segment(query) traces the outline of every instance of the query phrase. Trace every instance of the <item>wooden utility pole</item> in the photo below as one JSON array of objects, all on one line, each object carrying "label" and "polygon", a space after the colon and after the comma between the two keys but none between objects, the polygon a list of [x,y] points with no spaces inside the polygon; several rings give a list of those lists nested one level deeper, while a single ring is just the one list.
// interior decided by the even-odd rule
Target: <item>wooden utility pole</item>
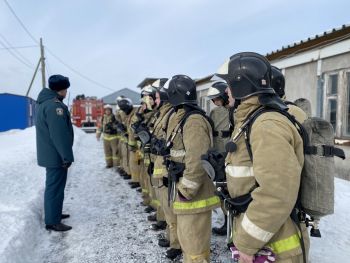
[{"label": "wooden utility pole", "polygon": [[40,59],[41,63],[41,67],[42,79],[42,86],[44,89],[46,85],[45,68],[45,61],[44,52],[44,48],[42,40],[42,38],[40,38],[40,43],[41,57]]},{"label": "wooden utility pole", "polygon": [[32,86],[35,79],[35,77],[37,73],[39,66],[41,62],[41,58],[40,58],[37,65],[33,76],[28,89],[26,95],[27,96],[28,96]]},{"label": "wooden utility pole", "polygon": [[40,64],[41,64],[42,82],[42,87],[45,88],[46,81],[45,72],[45,62],[44,51],[44,47],[42,42],[42,38],[40,38],[40,54],[41,52],[40,58],[37,65],[33,76],[26,94],[27,97],[30,91],[34,81]]}]

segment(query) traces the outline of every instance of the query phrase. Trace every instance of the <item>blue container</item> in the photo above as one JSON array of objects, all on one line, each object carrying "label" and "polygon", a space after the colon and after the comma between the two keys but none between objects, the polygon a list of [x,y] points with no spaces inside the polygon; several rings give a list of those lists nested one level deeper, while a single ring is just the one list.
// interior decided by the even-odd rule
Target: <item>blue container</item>
[{"label": "blue container", "polygon": [[35,110],[36,104],[35,100],[25,96],[18,95],[5,93],[0,93],[0,132],[1,132],[13,129],[24,129],[33,126],[35,123]]}]

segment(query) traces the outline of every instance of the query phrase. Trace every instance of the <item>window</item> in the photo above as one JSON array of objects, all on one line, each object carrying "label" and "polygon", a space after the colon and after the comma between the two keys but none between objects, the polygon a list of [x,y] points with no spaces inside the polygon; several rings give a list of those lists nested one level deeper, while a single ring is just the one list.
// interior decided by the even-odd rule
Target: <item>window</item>
[{"label": "window", "polygon": [[335,131],[336,127],[337,111],[337,100],[335,99],[329,99],[328,101],[329,121],[332,125]]},{"label": "window", "polygon": [[328,76],[327,89],[327,115],[327,119],[332,125],[334,129],[334,131],[336,131],[337,121],[337,114],[338,94],[338,74],[332,74]]},{"label": "window", "polygon": [[337,95],[338,91],[338,76],[337,74],[335,75],[330,75],[329,78],[329,88],[328,90],[329,94],[327,95]]}]

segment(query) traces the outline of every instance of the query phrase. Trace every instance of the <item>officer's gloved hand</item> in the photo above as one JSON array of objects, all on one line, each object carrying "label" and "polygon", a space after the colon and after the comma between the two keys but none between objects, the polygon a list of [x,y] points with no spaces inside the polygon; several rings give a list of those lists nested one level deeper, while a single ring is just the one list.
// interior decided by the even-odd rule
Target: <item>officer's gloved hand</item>
[{"label": "officer's gloved hand", "polygon": [[69,162],[64,162],[62,165],[63,168],[68,169],[71,165],[73,163]]}]

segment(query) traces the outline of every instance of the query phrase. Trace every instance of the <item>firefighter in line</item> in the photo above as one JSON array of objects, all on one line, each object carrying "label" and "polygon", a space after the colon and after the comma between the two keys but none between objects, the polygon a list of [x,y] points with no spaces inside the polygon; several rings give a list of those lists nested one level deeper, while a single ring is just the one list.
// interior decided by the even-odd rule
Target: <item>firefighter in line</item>
[{"label": "firefighter in line", "polygon": [[121,168],[119,170],[120,175],[126,180],[127,180],[131,179],[129,163],[129,158],[128,135],[127,126],[124,124],[127,122],[127,118],[130,117],[131,112],[135,109],[134,108],[132,102],[129,98],[121,98],[118,102],[118,106],[121,111],[120,114],[121,118],[121,122],[118,123],[117,128],[118,132],[119,132],[121,137],[120,140],[120,156],[122,160],[121,164]]},{"label": "firefighter in line", "polygon": [[166,252],[166,257],[172,260],[182,254],[180,244],[177,235],[177,229],[176,216],[173,211],[172,203],[168,205],[168,188],[164,185],[164,181],[163,177],[167,178],[167,171],[164,162],[164,158],[161,151],[165,145],[166,133],[169,118],[174,111],[172,106],[169,102],[168,94],[163,87],[167,80],[166,78],[157,80],[157,81],[151,85],[157,88],[156,97],[156,103],[159,109],[159,115],[155,123],[152,135],[151,150],[152,154],[151,158],[154,163],[154,168],[152,176],[153,178],[156,196],[160,203],[159,209],[161,209],[164,214],[167,226],[166,235],[158,238],[158,245],[162,247],[170,247]]},{"label": "firefighter in line", "polygon": [[[143,147],[140,140],[138,140],[138,144],[140,149],[141,163],[141,168],[140,175],[142,183],[141,182],[142,192],[142,196],[143,200],[142,205],[146,206],[144,211],[147,213],[155,212],[158,204],[154,200],[154,195],[150,186],[150,178],[149,173],[152,168],[150,160],[150,154],[148,148]],[[149,95],[154,91],[152,87],[149,86],[142,89],[141,94],[143,109],[142,120],[139,125],[143,125],[149,128],[149,126],[154,124],[153,122],[154,118],[153,118],[156,112],[155,106],[156,106],[153,100]]]},{"label": "firefighter in line", "polygon": [[303,262],[302,246],[304,242],[307,258],[308,242],[308,235],[307,231],[302,231],[303,243],[300,240],[298,228],[290,216],[297,199],[304,158],[303,151],[303,142],[295,126],[284,116],[277,112],[265,112],[257,118],[251,128],[250,137],[250,143],[246,144],[245,136],[240,130],[248,115],[263,105],[267,105],[278,110],[287,110],[287,107],[275,93],[271,86],[271,67],[266,58],[256,53],[244,52],[233,56],[221,66],[217,74],[221,78],[225,79],[229,87],[228,92],[230,96],[241,101],[235,113],[235,127],[226,161],[226,171],[228,188],[231,198],[243,197],[248,201],[246,206],[240,208],[240,212],[235,215],[232,232],[233,242],[231,249],[233,255],[239,262],[252,263],[257,257],[265,258],[267,262]]},{"label": "firefighter in line", "polygon": [[132,189],[140,187],[140,166],[138,158],[138,154],[137,149],[138,151],[136,136],[133,129],[132,130],[132,125],[137,119],[136,115],[138,112],[140,108],[133,107],[132,111],[129,113],[125,120],[124,124],[126,128],[128,135],[128,156],[129,168],[131,177],[131,181],[128,183]]},{"label": "firefighter in line", "polygon": [[167,88],[167,92],[169,97],[169,101],[174,108],[175,112],[170,118],[166,136],[169,155],[166,162],[168,173],[168,180],[167,184],[169,192],[168,199],[172,203],[174,212],[177,218],[177,232],[179,241],[183,254],[184,262],[210,262],[210,256],[211,222],[212,210],[220,206],[220,199],[214,195],[214,186],[203,168],[201,164],[201,156],[206,153],[213,144],[212,127],[207,118],[204,111],[197,106],[197,101],[196,84],[190,77],[183,75],[177,75],[172,77]]},{"label": "firefighter in line", "polygon": [[[227,86],[226,82],[218,81],[213,83],[209,89],[207,94],[207,98],[211,99],[216,107],[210,112],[209,116],[212,120],[214,125],[214,149],[219,152],[223,154],[226,152],[225,147],[230,138],[232,132],[229,117],[229,113],[230,109],[228,96],[226,92]],[[216,227],[213,228],[213,233],[221,236],[226,235],[227,231],[227,214],[222,201],[221,207],[225,217],[224,225],[218,228]]]},{"label": "firefighter in line", "polygon": [[[118,130],[118,124],[117,127],[117,158],[116,162],[117,166],[115,168],[117,173],[122,173],[121,165],[122,161],[121,150],[121,143],[120,141],[122,136]],[[118,105],[118,101],[123,98],[125,98],[125,96],[118,96],[116,100],[117,108],[116,106],[115,116],[117,123],[121,123],[122,121],[122,112],[119,108]]]},{"label": "firefighter in line", "polygon": [[116,130],[117,121],[113,113],[112,105],[106,104],[104,107],[104,114],[101,121],[101,125],[96,132],[96,137],[99,141],[103,132],[103,139],[104,151],[106,163],[106,168],[117,167],[118,163],[117,146],[117,128]]},{"label": "firefighter in line", "polygon": [[[151,206],[156,210],[155,214],[149,216],[146,218],[150,221],[155,221],[157,222],[151,225],[151,229],[155,231],[162,230],[167,228],[164,212],[160,204],[159,195],[156,194],[157,186],[159,182],[159,178],[154,178],[154,168],[155,156],[151,153],[150,148],[151,146],[149,141],[149,145],[147,145],[148,151],[147,157],[150,161],[148,172],[148,178],[147,182],[151,200]],[[150,120],[148,127],[151,135],[155,132],[155,126],[158,121],[158,124],[161,118],[162,118],[164,113],[164,108],[161,112],[162,103],[157,103],[157,95],[159,87],[155,87],[154,85],[151,85],[151,88],[148,89],[147,97],[146,97],[150,104],[153,109],[154,113]],[[161,82],[165,83],[165,79]]]}]

